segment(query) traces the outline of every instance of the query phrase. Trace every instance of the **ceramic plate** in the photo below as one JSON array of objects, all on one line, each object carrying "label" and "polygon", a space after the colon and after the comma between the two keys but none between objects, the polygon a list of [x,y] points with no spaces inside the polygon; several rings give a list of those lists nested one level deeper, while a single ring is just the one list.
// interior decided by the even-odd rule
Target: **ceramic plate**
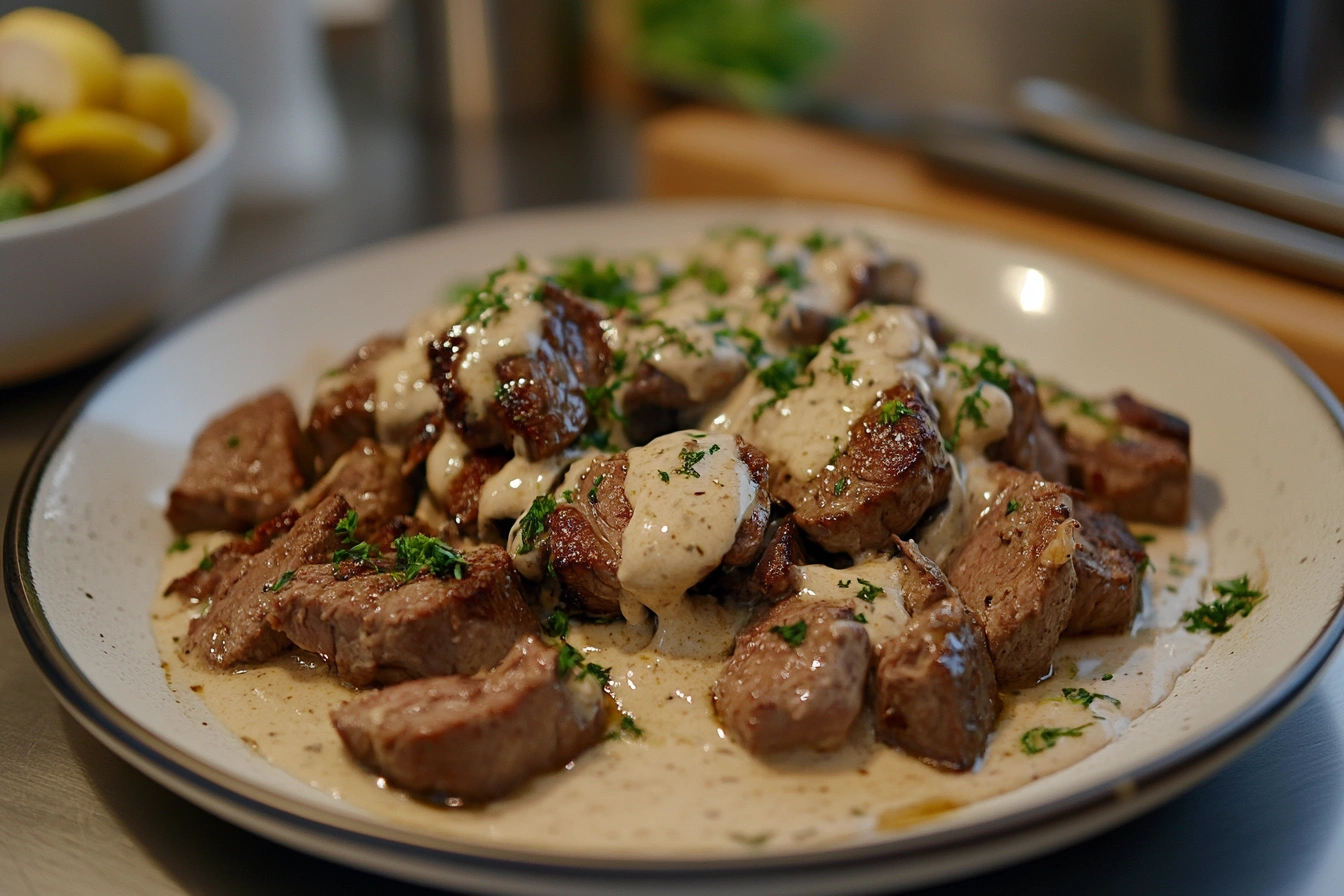
[{"label": "ceramic plate", "polygon": [[[11,606],[30,648],[65,705],[105,744],[162,784],[231,821],[302,850],[399,877],[447,887],[503,892],[569,893],[712,891],[737,893],[856,892],[912,886],[1026,858],[1118,824],[1190,787],[1248,745],[1302,697],[1340,636],[1344,551],[1344,443],[1340,405],[1303,365],[1266,337],[1159,291],[1047,252],[863,209],[805,205],[696,203],[596,207],[504,216],[420,235],[333,261],[252,291],[168,336],[113,371],[58,424],[33,458],[12,509],[4,549]],[[161,510],[195,433],[213,414],[280,381],[304,404],[316,376],[361,339],[439,299],[446,285],[480,274],[519,251],[547,255],[589,249],[617,253],[689,241],[710,226],[746,223],[763,228],[862,228],[924,268],[924,302],[959,326],[992,336],[1039,371],[1064,376],[1081,391],[1105,392],[1122,385],[1190,417],[1194,436],[1196,514],[1207,520],[1214,573],[1233,575],[1250,566],[1264,571],[1269,597],[1180,678],[1173,694],[1118,739],[1073,767],[919,827],[838,848],[671,862],[653,855],[609,860],[512,852],[421,836],[388,826],[269,765],[213,719],[202,703],[169,690],[151,634],[148,612],[169,532]]]}]

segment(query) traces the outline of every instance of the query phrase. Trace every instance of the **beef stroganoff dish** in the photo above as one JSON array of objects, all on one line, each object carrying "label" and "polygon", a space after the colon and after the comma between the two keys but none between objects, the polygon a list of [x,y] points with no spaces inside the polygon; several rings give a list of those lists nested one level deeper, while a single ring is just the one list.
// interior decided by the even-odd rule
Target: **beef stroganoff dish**
[{"label": "beef stroganoff dish", "polygon": [[765,233],[746,227],[713,232],[691,245],[624,258],[519,256],[397,330],[373,336],[318,380],[305,419],[282,391],[251,397],[209,422],[198,435],[166,509],[177,538],[169,547],[152,623],[173,688],[192,692],[255,751],[301,779],[391,823],[459,840],[548,852],[684,856],[823,847],[910,828],[1078,762],[1125,732],[1211,644],[1264,598],[1264,583],[1236,570],[1212,570],[1200,519],[1192,519],[1190,432],[1185,420],[1123,391],[1085,397],[1067,389],[1068,371],[1037,372],[968,321],[949,322],[919,303],[919,269],[860,233]]}]

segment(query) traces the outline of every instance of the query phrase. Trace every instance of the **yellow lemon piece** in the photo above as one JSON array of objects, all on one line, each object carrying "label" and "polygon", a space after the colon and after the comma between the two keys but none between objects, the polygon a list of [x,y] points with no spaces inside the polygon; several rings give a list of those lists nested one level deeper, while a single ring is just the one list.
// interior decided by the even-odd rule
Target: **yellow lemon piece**
[{"label": "yellow lemon piece", "polygon": [[25,126],[19,133],[19,143],[24,152],[62,188],[116,189],[144,179],[164,168],[173,158],[174,141],[163,129],[119,112],[97,109],[79,109],[57,115],[44,116]]},{"label": "yellow lemon piece", "polygon": [[189,154],[194,145],[193,130],[193,112],[194,78],[188,68],[170,57],[144,54],[127,56],[122,67],[121,82],[120,109],[128,114],[157,126],[171,135],[175,142],[176,155],[180,157]]},{"label": "yellow lemon piece", "polygon": [[57,113],[84,106],[111,106],[118,100],[122,53],[117,44],[106,32],[84,19],[67,13],[36,7],[25,7],[0,18],[0,98],[30,103],[45,113]]}]

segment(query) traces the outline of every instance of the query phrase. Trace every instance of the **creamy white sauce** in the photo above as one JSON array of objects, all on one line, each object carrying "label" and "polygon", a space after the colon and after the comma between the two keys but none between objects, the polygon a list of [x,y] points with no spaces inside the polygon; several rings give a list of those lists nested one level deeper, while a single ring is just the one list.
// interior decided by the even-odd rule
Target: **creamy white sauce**
[{"label": "creamy white sauce", "polygon": [[571,449],[544,459],[534,461],[517,454],[483,484],[479,500],[478,525],[483,538],[496,520],[516,520],[527,512],[536,497],[550,493],[569,465],[584,453],[584,449]]},{"label": "creamy white sauce", "polygon": [[426,490],[435,497],[442,505],[445,501],[450,485],[463,470],[465,462],[471,452],[454,425],[446,425],[426,459]]},{"label": "creamy white sauce", "polygon": [[[862,843],[954,813],[958,807],[1019,787],[1080,760],[1124,733],[1128,723],[1168,694],[1175,680],[1206,648],[1210,637],[1183,632],[1178,615],[1206,595],[1207,549],[1198,525],[1189,530],[1150,529],[1160,536],[1149,548],[1157,567],[1133,636],[1065,639],[1056,652],[1053,679],[1005,696],[1005,709],[982,764],[971,774],[947,773],[873,741],[870,721],[862,719],[847,746],[831,756],[801,753],[764,761],[741,750],[720,728],[708,693],[724,662],[664,655],[631,636],[626,626],[574,623],[569,640],[592,661],[612,668],[611,694],[644,731],[644,737],[604,741],[559,773],[540,776],[512,796],[480,809],[442,809],[388,787],[349,758],[328,720],[328,711],[353,697],[314,655],[297,653],[225,675],[184,660],[176,649],[191,611],[174,598],[156,598],[152,622],[170,682],[182,702],[202,699],[218,719],[265,757],[302,780],[399,828],[468,843],[552,854],[692,858]],[[1036,726],[1082,728],[1080,738],[1062,737],[1054,747],[1032,756],[1022,752],[1020,738]],[[1118,708],[1098,699],[1089,709],[1062,700],[1062,687],[1084,688],[1122,701]],[[200,547],[168,557],[164,581],[199,562]],[[819,595],[829,574],[818,570],[812,589]],[[895,591],[873,601],[900,604]],[[1173,569],[1168,556],[1195,561]]]},{"label": "creamy white sauce", "polygon": [[[755,502],[758,486],[753,482],[733,437],[677,432],[660,437],[627,453],[628,467],[624,489],[633,514],[622,535],[622,558],[617,574],[623,590],[622,611],[627,620],[639,623],[650,610],[659,618],[655,649],[674,654],[709,652],[725,655],[731,642],[734,617],[713,601],[688,600],[685,593],[717,567],[736,539],[737,530]],[[716,643],[706,647],[704,637],[710,636]]]},{"label": "creamy white sauce", "polygon": [[[860,563],[845,569],[836,569],[820,565],[808,565],[795,568],[799,588],[798,595],[805,599],[846,606],[866,621],[871,642],[875,645],[900,634],[910,618],[904,607],[904,580],[906,573],[903,564],[897,558],[880,558]],[[874,588],[881,591],[874,596]],[[872,586],[865,591],[865,584]]]},{"label": "creamy white sauce", "polygon": [[[712,431],[736,432],[763,451],[772,461],[772,480],[778,482],[785,476],[806,484],[818,475],[848,446],[852,424],[874,407],[879,394],[908,378],[927,396],[929,379],[939,370],[937,349],[930,337],[921,311],[888,306],[869,309],[867,316],[836,331],[806,369],[812,384],[798,388],[758,413],[757,409],[774,395],[754,377],[746,379],[724,403],[710,411],[704,424]],[[836,344],[846,346],[847,352],[837,351]]]}]

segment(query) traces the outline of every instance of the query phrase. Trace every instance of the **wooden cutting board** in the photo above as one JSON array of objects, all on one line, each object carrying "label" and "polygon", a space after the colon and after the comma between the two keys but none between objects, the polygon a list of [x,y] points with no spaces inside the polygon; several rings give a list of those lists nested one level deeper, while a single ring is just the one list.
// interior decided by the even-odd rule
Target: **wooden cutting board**
[{"label": "wooden cutting board", "polygon": [[663,198],[702,196],[795,198],[865,204],[920,215],[1067,252],[1188,297],[1254,325],[1278,338],[1315,370],[1336,394],[1344,397],[1344,294],[1116,229],[1004,199],[937,178],[916,155],[888,145],[784,119],[767,119],[711,108],[691,107],[658,114],[645,123],[641,136],[645,195]]}]

